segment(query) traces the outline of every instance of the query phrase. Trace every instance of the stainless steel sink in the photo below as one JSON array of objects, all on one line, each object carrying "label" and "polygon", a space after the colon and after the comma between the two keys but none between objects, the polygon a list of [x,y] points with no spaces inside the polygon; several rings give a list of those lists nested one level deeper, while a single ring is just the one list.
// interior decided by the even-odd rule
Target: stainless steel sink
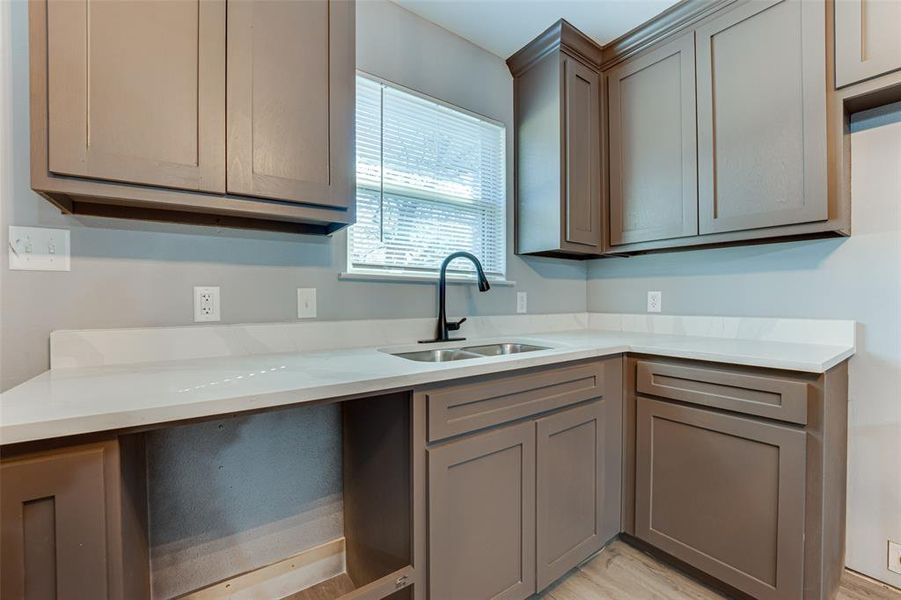
[{"label": "stainless steel sink", "polygon": [[394,355],[396,356],[410,360],[422,362],[445,362],[477,358],[481,358],[483,355],[464,351],[460,349],[435,349],[428,350],[400,353]]},{"label": "stainless steel sink", "polygon": [[424,362],[444,362],[513,354],[549,349],[539,346],[517,343],[496,343],[461,348],[437,349],[398,353],[393,355],[409,360]]},{"label": "stainless steel sink", "polygon": [[545,350],[549,348],[534,345],[519,343],[499,343],[497,344],[491,344],[467,347],[463,348],[464,351],[486,356],[494,356],[516,354],[526,352]]}]

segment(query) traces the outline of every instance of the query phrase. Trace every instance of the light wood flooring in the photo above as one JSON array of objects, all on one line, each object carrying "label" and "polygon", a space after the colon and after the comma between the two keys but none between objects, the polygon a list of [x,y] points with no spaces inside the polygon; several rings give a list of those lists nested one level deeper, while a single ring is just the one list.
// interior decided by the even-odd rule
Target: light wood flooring
[{"label": "light wood flooring", "polygon": [[[539,598],[545,600],[719,600],[727,597],[708,588],[667,565],[621,541],[614,541],[600,553],[543,593]],[[846,571],[842,581],[842,586],[836,600],[901,600],[901,592],[850,572]]]}]

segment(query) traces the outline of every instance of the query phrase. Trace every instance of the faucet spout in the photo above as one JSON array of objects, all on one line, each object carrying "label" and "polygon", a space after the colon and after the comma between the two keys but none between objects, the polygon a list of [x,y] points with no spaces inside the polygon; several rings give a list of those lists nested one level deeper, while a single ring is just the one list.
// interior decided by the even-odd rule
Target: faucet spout
[{"label": "faucet spout", "polygon": [[[449,331],[457,331],[466,319],[464,318],[456,322],[448,322],[446,316],[446,273],[449,263],[458,258],[466,258],[474,264],[477,274],[478,288],[480,292],[486,292],[491,288],[480,262],[476,256],[468,252],[460,251],[448,255],[441,264],[439,279],[439,302],[438,319],[436,331],[436,338],[432,340],[423,340],[422,343],[450,341]],[[452,338],[456,339],[466,339],[464,338]]]}]

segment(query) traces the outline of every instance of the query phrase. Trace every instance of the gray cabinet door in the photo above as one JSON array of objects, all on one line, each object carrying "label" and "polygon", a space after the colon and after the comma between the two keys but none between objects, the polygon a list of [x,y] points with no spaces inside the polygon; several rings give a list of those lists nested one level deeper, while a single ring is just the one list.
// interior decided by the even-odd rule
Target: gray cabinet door
[{"label": "gray cabinet door", "polygon": [[826,220],[828,216],[826,128],[825,4],[824,0],[763,0],[741,3],[696,29],[697,54],[699,221],[701,234],[744,230]]},{"label": "gray cabinet door", "polygon": [[47,4],[47,85],[49,170],[56,174],[220,193],[225,191],[225,63],[226,9],[224,0],[175,0],[164,2],[141,0],[128,2],[49,0]]},{"label": "gray cabinet door", "polygon": [[835,52],[836,86],[841,87],[875,77],[901,68],[901,3],[896,0],[837,0],[834,5],[835,15]]},{"label": "gray cabinet door", "polygon": [[698,231],[696,114],[694,37],[690,33],[618,66],[607,73],[609,112],[610,240],[611,245],[649,241],[696,235]]},{"label": "gray cabinet door", "polygon": [[795,600],[802,597],[803,577],[806,436],[802,429],[639,397],[637,408],[636,481],[636,536],[760,600]]},{"label": "gray cabinet door", "polygon": [[574,59],[565,56],[564,61],[565,124],[564,145],[566,172],[564,191],[565,203],[564,207],[566,228],[565,237],[567,243],[598,248],[601,242],[600,129],[600,81],[597,73]]},{"label": "gray cabinet door", "polygon": [[272,0],[230,0],[228,7],[228,72],[227,87],[228,193],[336,207],[350,206],[354,193],[354,100],[355,96],[354,3],[346,0],[315,0],[299,2]]},{"label": "gray cabinet door", "polygon": [[528,598],[535,590],[535,422],[527,422],[476,435],[428,450],[429,526],[429,600],[514,600]]},{"label": "gray cabinet door", "polygon": [[116,513],[112,507],[107,505],[104,488],[117,485],[105,477],[105,446],[95,445],[6,462],[0,466],[0,513],[2,517],[2,541],[0,547],[3,576],[0,591],[4,598],[117,598],[119,593],[111,589],[108,582],[110,553],[107,537],[107,515]]},{"label": "gray cabinet door", "polygon": [[598,400],[589,404],[576,407],[539,419],[537,425],[537,584],[539,592],[602,547],[607,538],[603,530],[605,494],[606,489],[604,459],[606,421],[605,409],[609,402]]}]

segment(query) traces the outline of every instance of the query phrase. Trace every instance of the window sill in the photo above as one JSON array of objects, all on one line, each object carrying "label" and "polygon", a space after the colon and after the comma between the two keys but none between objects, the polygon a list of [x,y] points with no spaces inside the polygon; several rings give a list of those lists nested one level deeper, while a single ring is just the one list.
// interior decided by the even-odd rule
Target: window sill
[{"label": "window sill", "polygon": [[[394,272],[360,271],[339,272],[338,280],[380,282],[409,283],[423,283],[434,284],[438,282],[438,275],[418,274],[413,274]],[[456,274],[448,274],[446,280],[448,284],[466,284],[475,285],[477,282],[475,278]],[[517,282],[504,279],[499,279],[488,277],[489,283],[493,286],[515,286]]]}]

